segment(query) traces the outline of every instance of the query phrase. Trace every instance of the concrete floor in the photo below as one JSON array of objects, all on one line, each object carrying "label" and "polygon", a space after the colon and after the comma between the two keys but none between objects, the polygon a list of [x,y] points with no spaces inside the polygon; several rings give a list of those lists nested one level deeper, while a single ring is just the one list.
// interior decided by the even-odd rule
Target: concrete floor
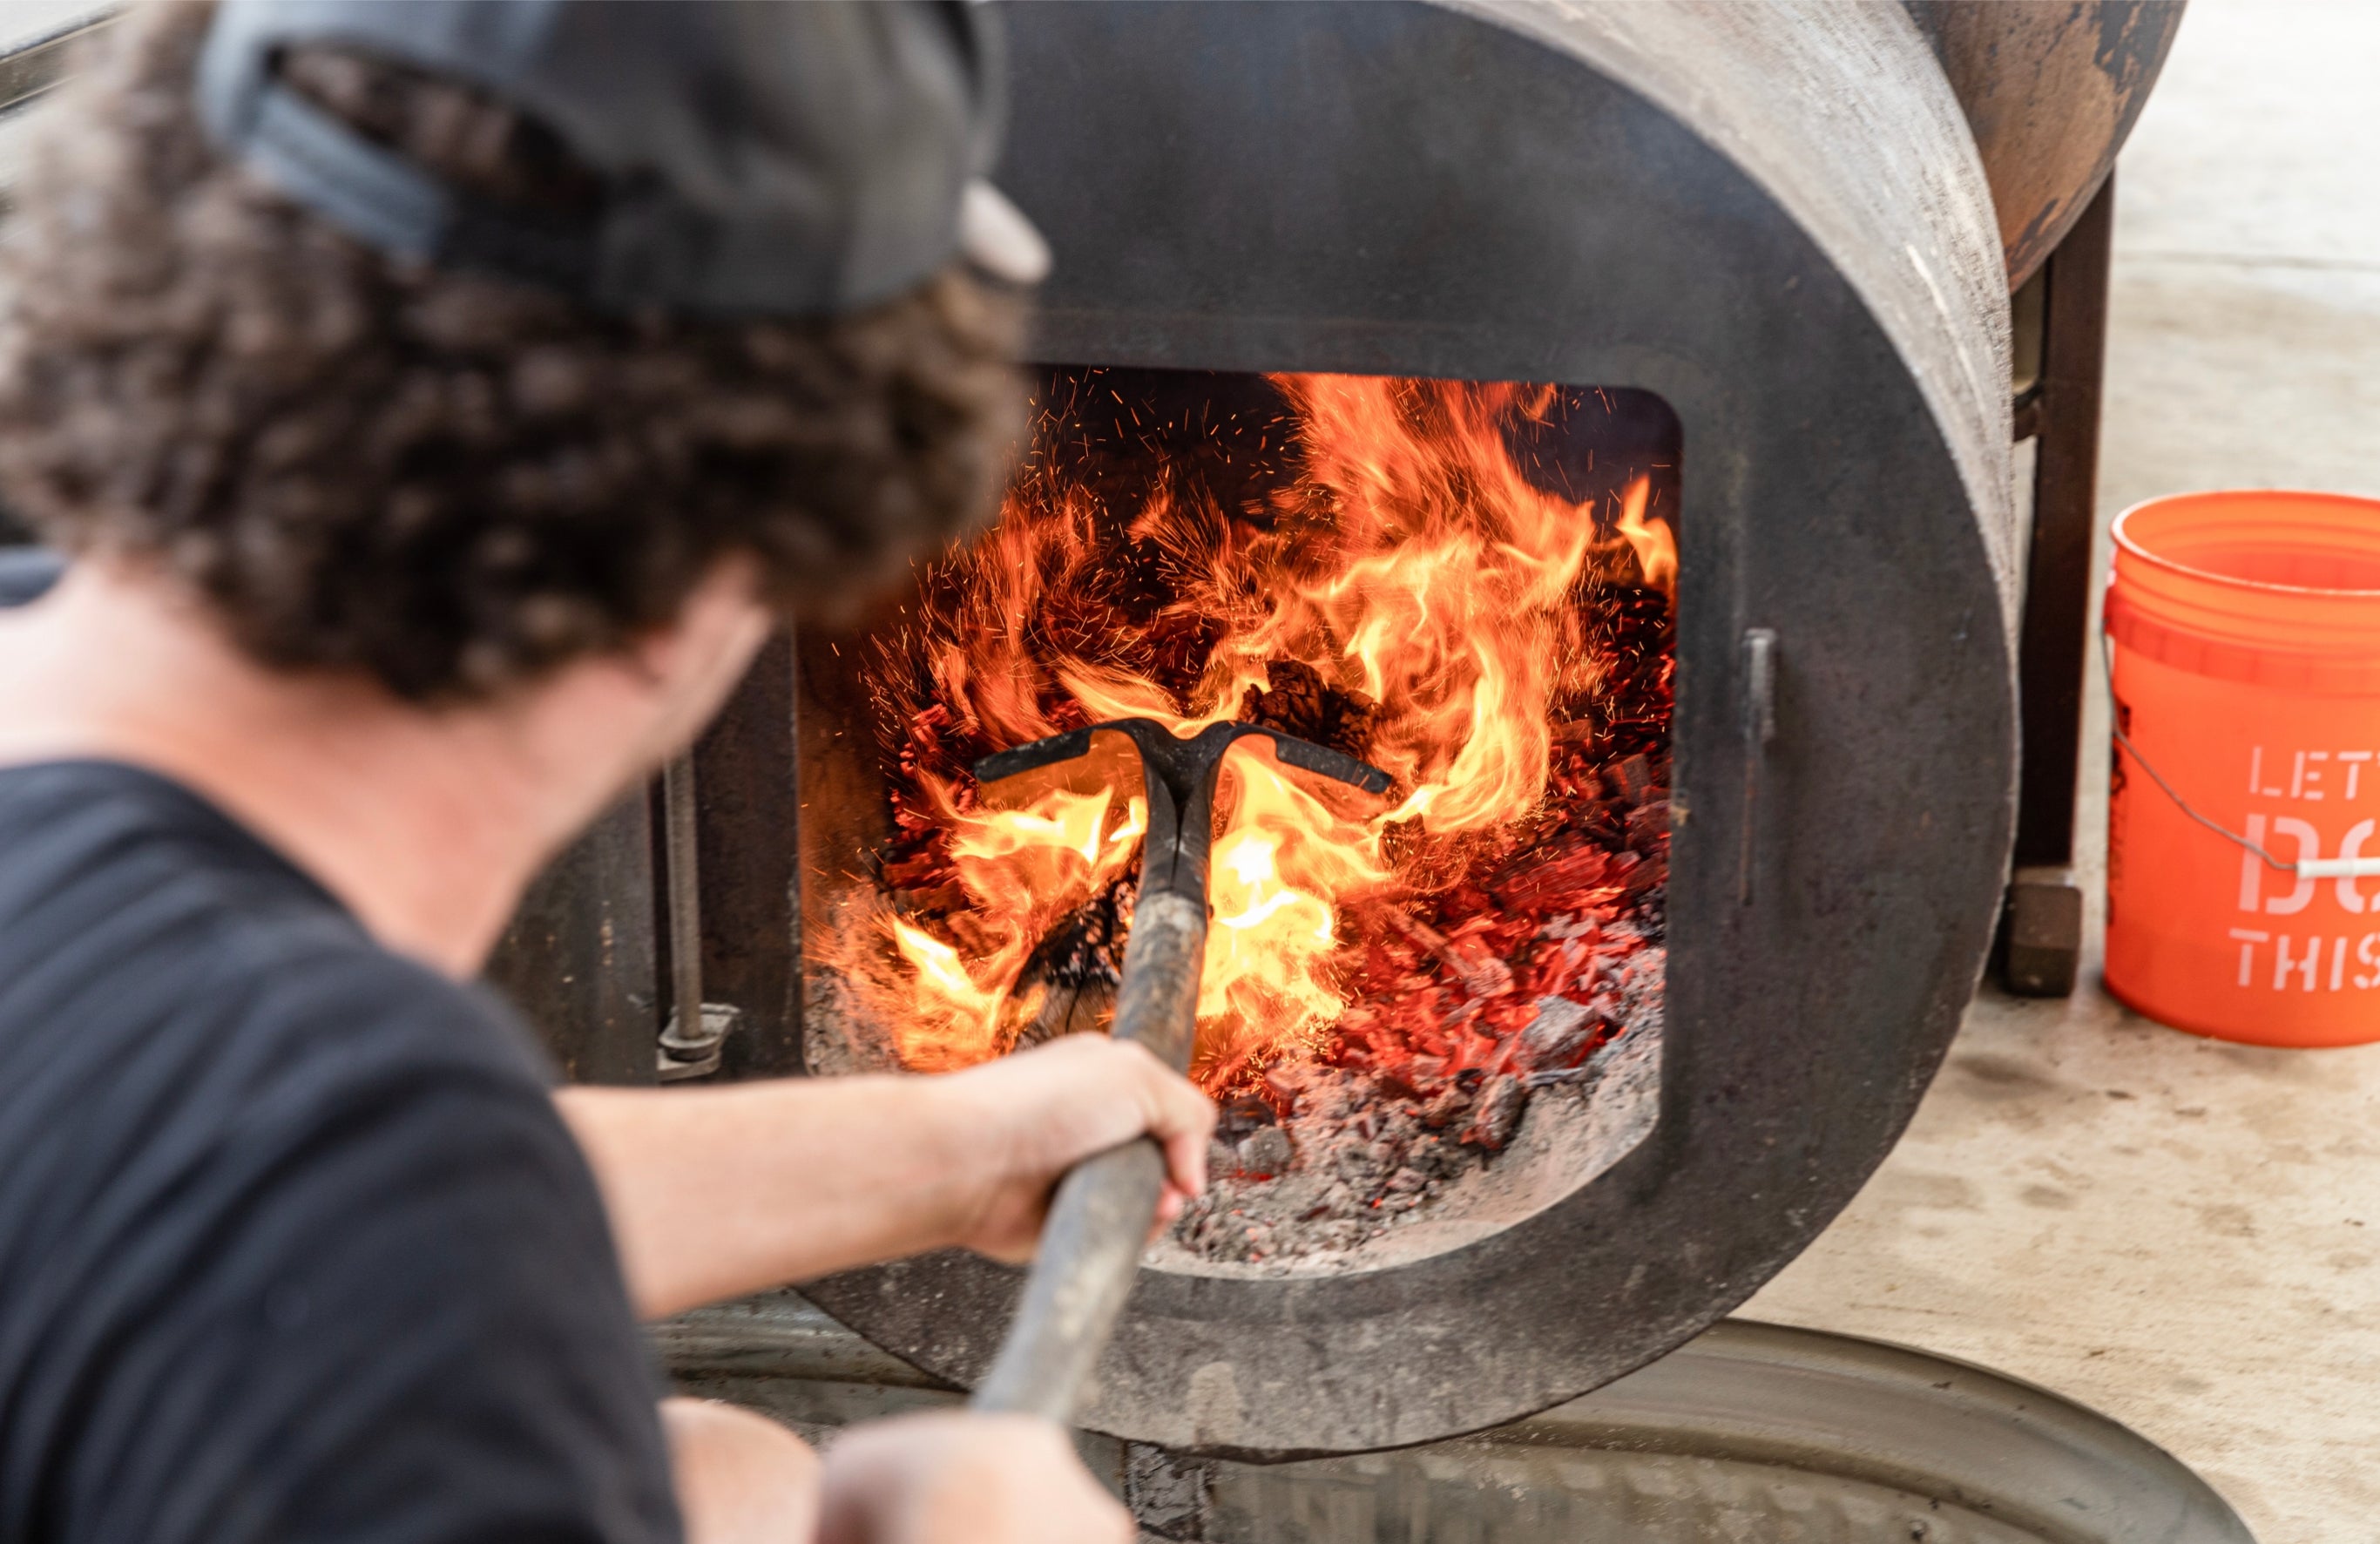
[{"label": "concrete floor", "polygon": [[[1886,1338],[1989,1365],[2096,1405],[2162,1443],[2216,1484],[2265,1544],[2368,1544],[2380,1533],[2380,1048],[2295,1053],[2223,1045],[2164,1030],[2123,1010],[2096,987],[2096,959],[2071,1002],[2029,1003],[1985,991],[1904,1142],[1834,1228],[1744,1309],[1745,1316]],[[2167,72],[2121,163],[2101,515],[2160,492],[2227,486],[2304,486],[2380,494],[2380,3],[2192,0]],[[2092,703],[2083,846],[2096,908],[2104,834],[2104,700]]]}]

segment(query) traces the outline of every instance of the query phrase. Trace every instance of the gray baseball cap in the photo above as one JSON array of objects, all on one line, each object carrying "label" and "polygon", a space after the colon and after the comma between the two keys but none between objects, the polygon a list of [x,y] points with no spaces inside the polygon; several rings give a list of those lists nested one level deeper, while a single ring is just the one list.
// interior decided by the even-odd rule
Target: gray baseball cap
[{"label": "gray baseball cap", "polygon": [[[1033,284],[1047,271],[1048,249],[1026,218],[984,178],[996,144],[1002,93],[999,34],[982,6],[944,0],[225,0],[211,28],[197,81],[200,114],[217,144],[293,200],[392,257],[496,272],[565,290],[606,310],[650,307],[712,314],[820,314],[863,307],[915,286],[958,254],[1009,283]],[[300,43],[331,43],[477,88],[546,124],[603,184],[596,211],[585,221],[561,221],[487,204],[351,128],[275,78],[278,51]]]}]

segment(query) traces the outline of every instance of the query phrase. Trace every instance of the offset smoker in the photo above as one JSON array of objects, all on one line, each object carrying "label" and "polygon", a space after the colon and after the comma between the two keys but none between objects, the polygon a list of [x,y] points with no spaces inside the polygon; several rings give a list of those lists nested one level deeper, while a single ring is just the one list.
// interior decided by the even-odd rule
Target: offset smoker
[{"label": "offset smoker", "polygon": [[[1050,366],[1343,372],[1634,388],[1664,398],[1682,431],[1667,1013],[1655,1120],[1641,1141],[1463,1246],[1349,1270],[1263,1276],[1145,1268],[1084,1420],[1100,1430],[1179,1449],[1260,1456],[1398,1446],[1496,1424],[1599,1385],[1675,1346],[1746,1298],[1831,1220],[1898,1138],[1976,984],[2007,873],[2014,755],[2011,635],[2019,557],[2010,506],[2007,277],[1969,129],[1922,33],[1898,7],[1026,4],[1007,7],[1019,94],[1002,179],[1058,249],[1032,351]],[[768,658],[697,754],[702,997],[743,1012],[725,1051],[729,1074],[796,1070],[836,1037],[815,964],[796,1002],[792,889],[814,942],[886,828],[885,789],[848,641],[806,636]],[[552,1027],[579,1076],[649,1081],[669,942],[694,930],[655,924],[657,810],[625,808],[531,898],[500,973]],[[842,1275],[805,1290],[840,1319],[921,1368],[965,1384],[981,1374],[1009,1319],[1020,1272],[958,1254]]]},{"label": "offset smoker", "polygon": [[[1658,393],[1679,418],[1684,451],[1668,1005],[1658,1118],[1650,1136],[1598,1174],[1466,1246],[1366,1269],[1258,1278],[1146,1268],[1085,1418],[1099,1430],[1179,1448],[1248,1454],[1353,1450],[1421,1441],[1539,1409],[1643,1364],[1718,1318],[1793,1257],[1845,1202],[1897,1138],[1975,985],[2006,873],[2013,760],[2007,287],[1988,194],[1960,110],[1919,31],[1900,10],[1619,6],[1575,14],[1514,6],[1010,6],[1019,101],[1002,178],[1058,249],[1033,352],[1051,363],[1236,371],[1289,370],[1625,386]],[[800,639],[804,906],[814,933],[884,830],[882,788],[844,650]],[[954,1254],[848,1274],[805,1289],[833,1315],[917,1366],[965,1383],[981,1374],[1010,1316],[1018,1273]]]}]

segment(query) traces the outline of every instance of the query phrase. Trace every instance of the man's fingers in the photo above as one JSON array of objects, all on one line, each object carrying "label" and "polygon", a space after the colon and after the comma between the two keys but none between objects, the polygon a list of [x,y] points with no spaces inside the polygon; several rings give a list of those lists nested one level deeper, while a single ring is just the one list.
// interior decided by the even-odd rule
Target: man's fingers
[{"label": "man's fingers", "polygon": [[1207,1167],[1212,1122],[1208,1122],[1207,1131],[1181,1133],[1162,1140],[1171,1184],[1185,1198],[1204,1194],[1208,1182]]},{"label": "man's fingers", "polygon": [[1143,1047],[1100,1036],[1071,1036],[949,1076],[945,1086],[961,1099],[953,1117],[962,1128],[980,1135],[995,1160],[986,1166],[986,1184],[973,1216],[956,1230],[959,1242],[995,1258],[1013,1260],[1029,1256],[1053,1186],[1068,1167],[1146,1133],[1160,1144],[1172,1198],[1163,1219],[1170,1222],[1186,1198],[1205,1191],[1208,1149],[1218,1114],[1211,1101],[1188,1079],[1171,1070]]},{"label": "man's fingers", "polygon": [[1218,1118],[1214,1103],[1190,1081],[1166,1067],[1143,1047],[1124,1041],[1140,1053],[1146,1065],[1143,1076],[1145,1119],[1148,1132],[1158,1139],[1165,1151],[1170,1179],[1186,1197],[1202,1194],[1207,1185],[1208,1149]]},{"label": "man's fingers", "polygon": [[1146,1242],[1152,1244],[1164,1235],[1180,1218],[1189,1199],[1188,1196],[1169,1180],[1161,1196],[1156,1215]]}]

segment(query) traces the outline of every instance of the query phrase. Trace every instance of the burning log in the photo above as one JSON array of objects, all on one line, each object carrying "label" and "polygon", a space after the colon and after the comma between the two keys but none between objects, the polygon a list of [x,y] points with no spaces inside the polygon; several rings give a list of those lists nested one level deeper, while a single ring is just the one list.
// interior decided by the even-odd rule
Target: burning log
[{"label": "burning log", "polygon": [[1122,956],[1136,887],[1131,881],[1119,879],[1050,928],[1027,959],[1019,979],[1073,986],[1096,983],[1112,987],[1119,980]]},{"label": "burning log", "polygon": [[1068,1034],[1101,1030],[1111,1019],[1132,902],[1137,886],[1120,879],[1057,923],[1036,946],[1019,975],[1020,988],[1038,984],[1045,990],[1033,1015],[1018,1032],[1011,1049],[1024,1049]]},{"label": "burning log", "polygon": [[1315,667],[1295,659],[1267,662],[1267,687],[1249,686],[1243,694],[1239,720],[1262,724],[1339,750],[1361,760],[1366,755],[1381,711],[1378,704],[1364,694],[1330,686]]},{"label": "burning log", "polygon": [[1011,1050],[1023,1050],[1071,1034],[1103,1032],[1112,1021],[1116,995],[1112,985],[1053,986],[1048,986],[1032,1015],[1018,1031]]}]

